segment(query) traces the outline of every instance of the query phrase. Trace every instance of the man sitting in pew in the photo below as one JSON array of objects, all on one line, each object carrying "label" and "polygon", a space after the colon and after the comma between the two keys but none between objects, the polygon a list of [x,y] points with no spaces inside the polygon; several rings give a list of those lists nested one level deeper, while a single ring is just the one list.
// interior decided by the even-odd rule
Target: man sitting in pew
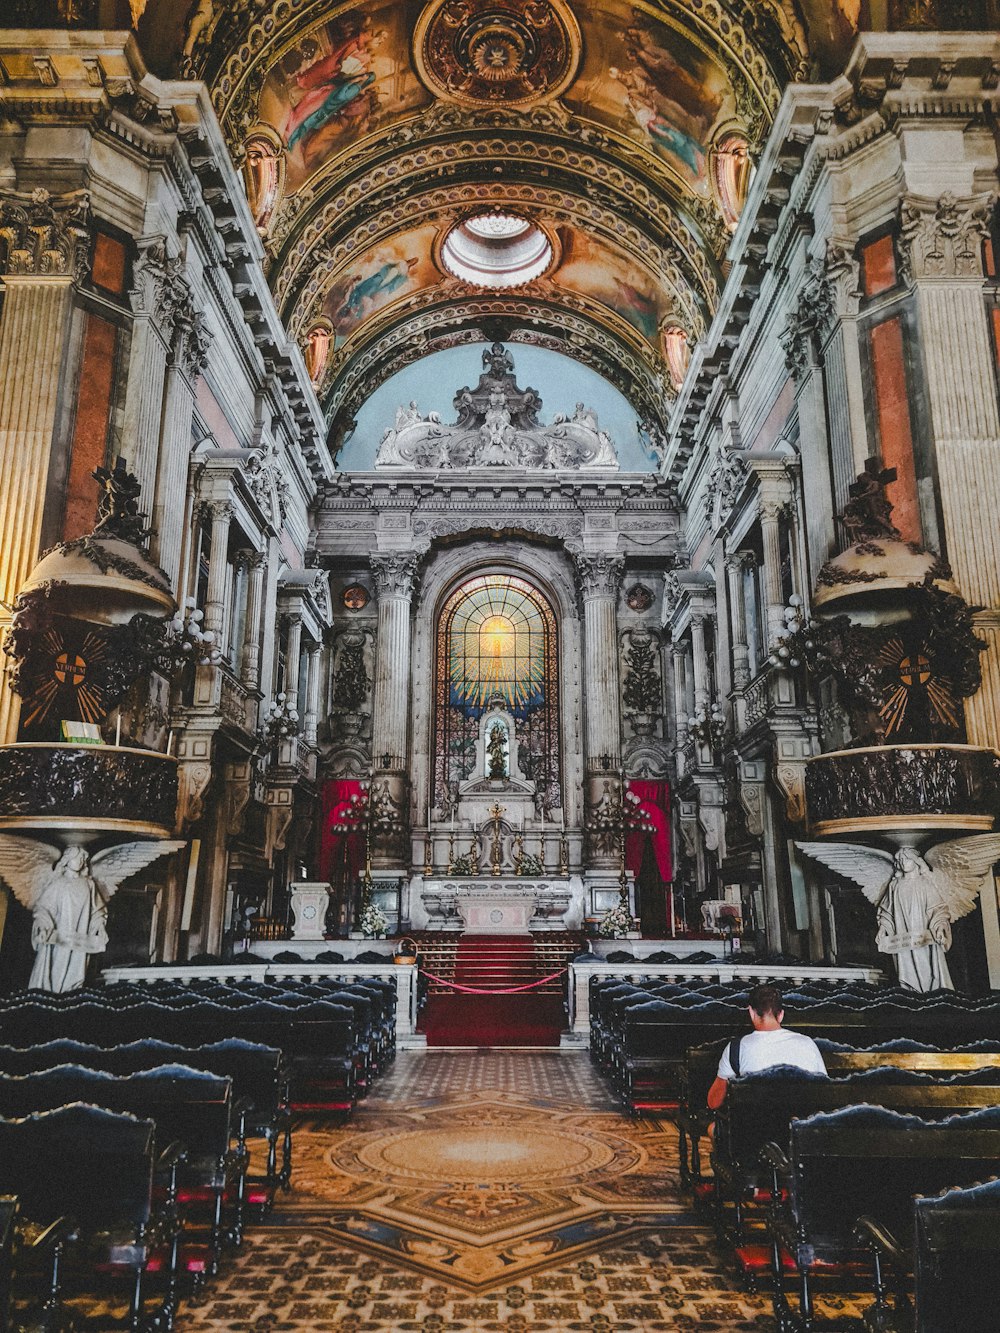
[{"label": "man sitting in pew", "polygon": [[827,1073],[822,1056],[814,1040],[804,1034],[782,1028],[784,1013],[781,992],[775,985],[763,984],[753,988],[748,995],[748,1012],[754,1031],[728,1042],[721,1058],[717,1075],[708,1093],[707,1101],[710,1109],[717,1110],[725,1099],[729,1080],[744,1074],[757,1073],[776,1066],[793,1066],[811,1073],[823,1074]]}]

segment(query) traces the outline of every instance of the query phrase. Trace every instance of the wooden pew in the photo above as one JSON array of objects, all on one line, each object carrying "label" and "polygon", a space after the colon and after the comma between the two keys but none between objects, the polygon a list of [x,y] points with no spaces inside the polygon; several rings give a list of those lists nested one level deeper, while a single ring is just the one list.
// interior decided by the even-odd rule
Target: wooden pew
[{"label": "wooden pew", "polygon": [[[982,1069],[1000,1069],[1000,1042],[983,1041],[950,1049],[936,1049],[925,1044],[905,1039],[864,1047],[850,1047],[821,1038],[818,1044],[829,1074],[833,1078],[877,1068],[892,1068],[923,1071],[941,1079]],[[701,1178],[700,1143],[715,1115],[707,1107],[707,1094],[716,1076],[720,1059],[728,1043],[724,1040],[688,1050],[680,1075],[676,1121],[678,1127],[681,1182],[687,1185]]]},{"label": "wooden pew", "polygon": [[[873,1251],[877,1316],[915,1329],[917,1333],[952,1333],[959,1311],[962,1333],[994,1333],[998,1323],[995,1263],[1000,1262],[1000,1179],[995,1178],[963,1188],[953,1188],[932,1196],[916,1196],[913,1202],[913,1227],[903,1243],[872,1216],[860,1217],[856,1231],[857,1239]],[[884,1270],[886,1260],[893,1267],[897,1298],[895,1308],[889,1311]],[[908,1273],[913,1273],[913,1305],[907,1292],[898,1289]]]},{"label": "wooden pew", "polygon": [[[990,1176],[1000,1158],[1000,1107],[991,1107],[934,1123],[881,1106],[857,1105],[791,1122],[786,1147],[769,1144],[764,1155],[787,1192],[787,1203],[773,1209],[770,1222],[774,1242],[771,1271],[775,1314],[781,1328],[790,1327],[791,1317],[782,1275],[788,1257],[794,1266],[799,1288],[795,1325],[806,1332],[814,1327],[813,1284],[816,1276],[858,1271],[866,1256],[856,1228],[861,1215],[890,1234],[904,1234],[912,1220],[914,1195],[935,1193],[951,1186],[969,1186]],[[950,1328],[965,1328],[960,1305]]]},{"label": "wooden pew", "polygon": [[81,1240],[56,1266],[46,1306],[54,1321],[65,1285],[79,1285],[91,1292],[107,1278],[128,1280],[130,1291],[129,1323],[132,1333],[143,1333],[147,1326],[147,1273],[158,1272],[164,1276],[161,1301],[154,1317],[162,1329],[172,1330],[178,1303],[179,1228],[173,1178],[165,1198],[159,1202],[153,1188],[156,1171],[174,1172],[181,1156],[180,1146],[172,1143],[157,1154],[154,1123],[88,1105],[74,1104],[24,1118],[0,1120],[0,1192],[16,1194],[23,1217],[55,1233],[58,1258],[66,1235],[64,1217],[72,1216],[72,1230]]},{"label": "wooden pew", "polygon": [[[766,1143],[786,1143],[792,1120],[869,1102],[900,1112],[915,1112],[925,1119],[937,1119],[1000,1105],[1000,1085],[933,1082],[917,1071],[885,1069],[834,1079],[788,1070],[780,1074],[770,1071],[732,1081],[725,1100],[717,1113],[712,1152],[712,1198],[721,1232],[727,1232],[724,1213],[727,1202],[734,1206],[735,1225],[730,1232],[738,1245],[744,1238],[744,1205],[751,1200],[770,1201],[770,1173],[760,1159]],[[986,1070],[985,1078],[995,1077],[996,1070]]]},{"label": "wooden pew", "polygon": [[217,1274],[225,1240],[241,1243],[244,1224],[244,1181],[248,1157],[242,1135],[233,1149],[233,1126],[242,1109],[233,1107],[230,1081],[182,1066],[166,1066],[122,1077],[74,1066],[62,1066],[37,1073],[19,1076],[0,1075],[0,1117],[17,1118],[80,1101],[155,1122],[159,1146],[178,1141],[186,1153],[176,1180],[176,1200],[192,1231],[203,1213],[209,1217],[208,1272]]}]

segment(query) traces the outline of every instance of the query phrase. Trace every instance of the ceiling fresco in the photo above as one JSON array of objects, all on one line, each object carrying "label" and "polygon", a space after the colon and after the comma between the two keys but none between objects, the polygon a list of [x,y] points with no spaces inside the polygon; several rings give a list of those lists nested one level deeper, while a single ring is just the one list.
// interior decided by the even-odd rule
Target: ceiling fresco
[{"label": "ceiling fresco", "polygon": [[[294,0],[149,0],[138,34],[155,72],[205,79],[248,193],[268,257],[268,275],[280,312],[304,351],[336,440],[346,434],[365,399],[391,376],[428,353],[498,336],[563,352],[605,377],[646,421],[665,421],[688,350],[707,329],[721,290],[726,250],[763,140],[787,81],[825,75],[842,64],[859,21],[861,0],[425,0],[367,4]],[[497,263],[503,284],[466,282],[440,258],[447,236],[485,211],[522,218],[549,240],[552,261],[518,279],[515,263]]]}]

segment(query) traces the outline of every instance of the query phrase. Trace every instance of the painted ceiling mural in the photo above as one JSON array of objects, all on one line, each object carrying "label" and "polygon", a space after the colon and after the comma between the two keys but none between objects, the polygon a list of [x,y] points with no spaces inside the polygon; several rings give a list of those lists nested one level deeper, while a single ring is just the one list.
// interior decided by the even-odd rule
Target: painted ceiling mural
[{"label": "painted ceiling mural", "polygon": [[[722,283],[725,252],[752,177],[754,162],[787,81],[828,74],[842,64],[859,21],[862,0],[399,0],[369,4],[298,0],[149,0],[138,33],[155,72],[205,79],[219,114],[268,254],[269,280],[338,436],[374,389],[416,358],[463,343],[506,338],[566,352],[608,379],[647,421],[664,420],[692,346],[709,325]],[[538,261],[518,271],[518,245]]]}]

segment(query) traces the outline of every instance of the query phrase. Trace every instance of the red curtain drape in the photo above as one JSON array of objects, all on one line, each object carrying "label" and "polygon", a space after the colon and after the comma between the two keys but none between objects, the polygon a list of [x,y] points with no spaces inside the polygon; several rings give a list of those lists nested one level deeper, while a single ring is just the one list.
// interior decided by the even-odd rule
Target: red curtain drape
[{"label": "red curtain drape", "polygon": [[343,818],[356,804],[352,805],[351,796],[362,798],[364,794],[362,782],[354,780],[330,780],[323,785],[320,857],[320,879],[329,883],[335,883],[343,876],[345,861],[345,843],[347,878],[350,883],[361,876],[364,860],[364,836],[359,832],[347,833],[337,826],[348,821]]},{"label": "red curtain drape", "polygon": [[626,782],[627,791],[636,796],[641,804],[633,807],[639,820],[653,825],[653,833],[640,830],[629,832],[626,837],[625,848],[626,868],[638,876],[641,867],[646,837],[650,838],[661,879],[667,882],[672,881],[672,859],[670,809],[670,784],[664,781],[634,779]]}]

